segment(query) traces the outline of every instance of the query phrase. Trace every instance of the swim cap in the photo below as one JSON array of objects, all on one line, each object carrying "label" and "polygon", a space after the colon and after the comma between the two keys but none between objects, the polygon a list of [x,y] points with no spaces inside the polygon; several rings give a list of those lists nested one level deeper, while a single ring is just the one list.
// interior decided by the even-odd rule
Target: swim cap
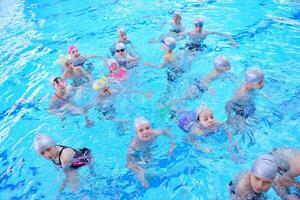
[{"label": "swim cap", "polygon": [[227,58],[222,56],[219,56],[215,58],[214,61],[214,67],[218,70],[224,70],[224,68],[229,68],[229,70],[231,66],[230,63]]},{"label": "swim cap", "polygon": [[62,65],[66,65],[64,64],[68,61],[71,61],[70,57],[68,56],[70,55],[62,55],[62,53],[59,57],[59,63]]},{"label": "swim cap", "polygon": [[125,28],[123,27],[118,27],[117,32],[118,34],[125,33]]},{"label": "swim cap", "polygon": [[264,73],[261,69],[253,67],[247,69],[245,79],[246,79],[246,83],[254,84],[264,80]]},{"label": "swim cap", "polygon": [[135,118],[134,123],[134,127],[137,129],[142,125],[148,124],[149,126],[150,122],[143,116]]},{"label": "swim cap", "polygon": [[43,152],[45,150],[50,147],[51,147],[55,145],[55,143],[52,138],[48,135],[44,133],[40,134],[36,136],[35,137],[33,143],[34,149],[39,153]]},{"label": "swim cap", "polygon": [[203,18],[197,18],[194,23],[195,26],[203,26],[204,20]]},{"label": "swim cap", "polygon": [[116,44],[116,50],[125,49],[126,49],[126,47],[124,43],[120,42]]},{"label": "swim cap", "polygon": [[207,106],[207,105],[203,103],[204,104],[202,104],[196,109],[196,113],[198,117],[201,113],[202,112],[205,110],[210,110]]},{"label": "swim cap", "polygon": [[94,81],[93,86],[93,87],[97,92],[107,86],[108,86],[108,79],[104,76],[101,77],[101,78]]},{"label": "swim cap", "polygon": [[73,49],[77,49],[77,47],[75,46],[69,46],[69,49],[68,52],[70,56]]},{"label": "swim cap", "polygon": [[166,37],[166,38],[162,40],[162,42],[165,46],[171,50],[175,49],[176,47],[176,40],[174,38],[170,37]]},{"label": "swim cap", "polygon": [[183,113],[179,116],[178,125],[183,131],[188,132],[190,128],[194,121],[195,122],[197,120],[197,116],[195,112],[191,111],[188,111]]},{"label": "swim cap", "polygon": [[181,12],[180,11],[176,11],[173,13],[173,17],[177,17],[182,18],[181,16]]},{"label": "swim cap", "polygon": [[271,155],[267,154],[264,155],[260,156],[255,160],[255,161],[252,166],[251,171],[253,173],[257,176],[273,181],[274,180],[276,176],[278,171],[278,167],[274,159]]}]

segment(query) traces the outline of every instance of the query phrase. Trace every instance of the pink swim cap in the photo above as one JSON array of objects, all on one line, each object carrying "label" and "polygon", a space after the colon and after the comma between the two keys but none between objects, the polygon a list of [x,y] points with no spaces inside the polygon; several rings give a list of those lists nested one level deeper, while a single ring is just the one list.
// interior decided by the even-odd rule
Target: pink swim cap
[{"label": "pink swim cap", "polygon": [[73,49],[77,49],[77,47],[75,46],[69,46],[69,49],[68,52],[70,56]]}]

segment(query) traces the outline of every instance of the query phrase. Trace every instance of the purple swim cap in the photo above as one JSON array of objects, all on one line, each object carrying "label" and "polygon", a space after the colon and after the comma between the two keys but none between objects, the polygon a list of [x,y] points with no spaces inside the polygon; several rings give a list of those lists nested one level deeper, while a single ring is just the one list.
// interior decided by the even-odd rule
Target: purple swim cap
[{"label": "purple swim cap", "polygon": [[193,122],[195,122],[197,120],[197,116],[195,112],[191,111],[188,111],[183,113],[179,116],[178,125],[183,131],[188,132]]}]

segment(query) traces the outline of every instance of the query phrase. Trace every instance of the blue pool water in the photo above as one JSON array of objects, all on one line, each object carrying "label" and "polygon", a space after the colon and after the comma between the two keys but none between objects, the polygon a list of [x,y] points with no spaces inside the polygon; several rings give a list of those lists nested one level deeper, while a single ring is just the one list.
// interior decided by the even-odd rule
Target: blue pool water
[{"label": "blue pool water", "polygon": [[[82,190],[76,194],[66,191],[62,194],[62,199],[79,199],[88,196],[92,199],[229,199],[227,184],[239,171],[247,169],[258,155],[270,151],[273,147],[282,146],[299,147],[300,85],[299,77],[300,43],[300,3],[295,0],[258,0],[254,1],[236,0],[212,0],[142,1],[92,0],[88,1],[52,0],[1,0],[0,5],[0,135],[0,199],[55,199],[63,173],[55,169],[51,163],[40,158],[35,152],[32,146],[32,140],[37,133],[42,132],[50,134],[58,143],[76,147],[88,146],[94,154],[97,177],[90,177],[86,171],[82,170]],[[210,47],[193,61],[191,68],[171,95],[175,97],[181,95],[192,77],[205,75],[212,67],[212,59],[218,55],[226,55],[232,63],[232,72],[238,77],[234,82],[217,80],[211,84],[218,94],[214,97],[206,94],[200,99],[189,103],[187,107],[191,109],[196,108],[200,102],[206,102],[212,109],[219,120],[223,121],[227,118],[223,106],[232,97],[234,90],[243,82],[245,69],[250,66],[259,66],[266,72],[266,82],[263,92],[271,98],[257,97],[256,101],[258,122],[253,124],[252,131],[256,139],[255,145],[249,146],[249,138],[234,137],[239,141],[244,154],[242,163],[236,164],[231,161],[227,148],[227,141],[220,136],[209,140],[209,146],[214,149],[213,153],[207,154],[196,150],[183,141],[184,133],[168,118],[168,114],[158,108],[158,102],[162,99],[167,86],[164,69],[152,69],[141,65],[133,70],[131,82],[136,89],[153,92],[153,96],[150,100],[135,94],[121,94],[116,100],[117,117],[128,119],[127,130],[122,132],[113,122],[98,119],[95,109],[89,113],[96,126],[86,129],[82,117],[69,117],[62,127],[59,119],[47,112],[49,100],[54,91],[49,81],[50,76],[61,75],[61,69],[55,62],[60,54],[66,54],[68,45],[77,45],[82,55],[108,55],[110,46],[117,39],[116,28],[124,25],[142,61],[150,61],[158,64],[163,52],[158,44],[148,44],[149,40],[156,38],[168,28],[167,24],[175,10],[181,10],[183,17],[183,23],[191,30],[193,20],[200,16],[205,17],[205,29],[229,33],[240,45],[239,49],[232,48],[225,39],[215,36],[209,36],[205,42]],[[168,141],[161,137],[154,146],[154,161],[147,171],[147,177],[151,186],[148,190],[143,189],[132,173],[125,168],[127,147],[134,135],[132,124],[133,119],[141,114],[147,116],[156,128],[165,127],[169,128],[174,136],[177,147],[172,158],[167,158]],[[101,61],[95,59],[93,76],[98,77],[108,72]],[[274,192],[269,190],[270,199],[276,199]],[[185,41],[180,41],[178,47],[183,46]],[[82,101],[90,99],[86,95]]]}]

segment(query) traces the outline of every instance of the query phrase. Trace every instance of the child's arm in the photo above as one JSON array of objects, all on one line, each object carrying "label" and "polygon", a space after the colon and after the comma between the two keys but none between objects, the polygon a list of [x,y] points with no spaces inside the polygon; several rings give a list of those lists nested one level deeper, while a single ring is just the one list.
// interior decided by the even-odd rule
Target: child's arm
[{"label": "child's arm", "polygon": [[144,169],[134,163],[133,159],[133,155],[135,152],[137,146],[137,142],[135,138],[131,143],[127,152],[127,162],[126,167],[134,172],[140,181],[144,188],[148,188],[149,187],[149,183],[147,181],[144,176]]},{"label": "child's arm", "polygon": [[168,154],[168,156],[171,156],[176,146],[176,145],[173,140],[173,137],[169,130],[165,129],[163,130],[159,130],[154,133],[157,135],[163,135],[169,139],[170,147]]},{"label": "child's arm", "polygon": [[203,134],[203,131],[201,130],[195,130],[195,128],[193,128],[188,134],[186,138],[185,138],[188,143],[192,144],[195,148],[208,153],[208,152],[212,152],[212,149],[208,148],[204,148],[200,145],[201,143],[196,140],[197,136]]},{"label": "child's arm", "polygon": [[56,101],[54,97],[53,96],[49,104],[48,111],[50,114],[53,114],[59,117],[60,118],[64,119],[65,117],[64,113],[60,112],[59,113],[55,107],[55,101]]},{"label": "child's arm", "polygon": [[92,76],[90,76],[92,75],[88,73],[84,68],[80,67],[80,72],[81,70],[82,75],[88,79],[90,84],[93,84],[94,81]]},{"label": "child's arm", "polygon": [[209,31],[208,34],[213,34],[217,35],[224,36],[231,42],[234,47],[238,47],[239,46],[237,42],[228,34],[218,32],[214,31]]}]

